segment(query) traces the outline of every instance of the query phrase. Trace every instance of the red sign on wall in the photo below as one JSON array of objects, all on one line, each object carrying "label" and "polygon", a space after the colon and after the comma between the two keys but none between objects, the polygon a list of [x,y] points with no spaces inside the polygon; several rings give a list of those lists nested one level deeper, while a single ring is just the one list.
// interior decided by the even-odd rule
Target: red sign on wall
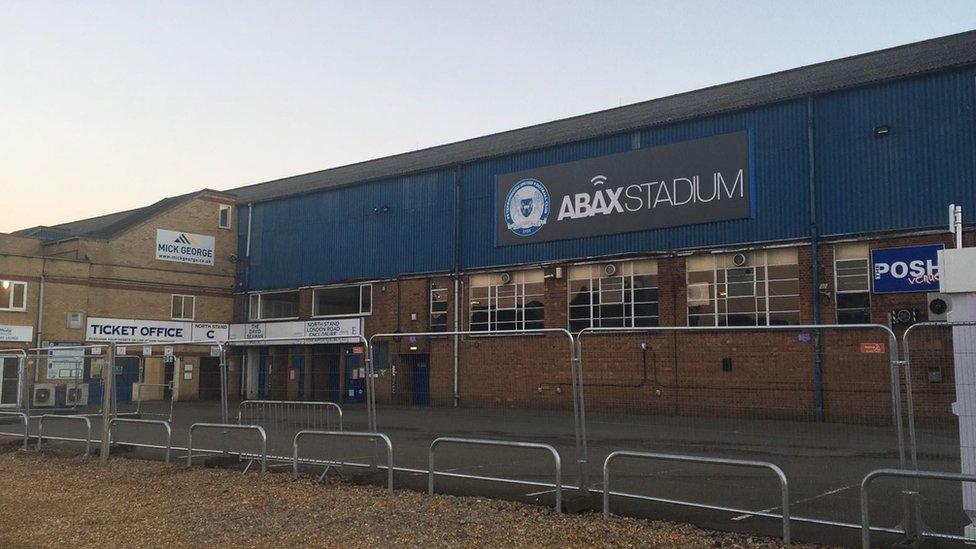
[{"label": "red sign on wall", "polygon": [[879,342],[862,342],[859,344],[861,353],[870,354],[881,354],[885,353],[886,349],[886,344]]}]

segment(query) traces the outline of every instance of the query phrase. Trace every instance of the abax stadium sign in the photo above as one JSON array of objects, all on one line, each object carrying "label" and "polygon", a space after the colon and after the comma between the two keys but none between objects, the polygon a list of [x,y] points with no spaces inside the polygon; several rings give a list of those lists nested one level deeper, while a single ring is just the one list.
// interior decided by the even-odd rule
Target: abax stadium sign
[{"label": "abax stadium sign", "polygon": [[750,165],[750,141],[748,132],[742,131],[501,175],[496,178],[495,201],[496,246],[524,244],[745,218],[753,216],[753,176]]}]

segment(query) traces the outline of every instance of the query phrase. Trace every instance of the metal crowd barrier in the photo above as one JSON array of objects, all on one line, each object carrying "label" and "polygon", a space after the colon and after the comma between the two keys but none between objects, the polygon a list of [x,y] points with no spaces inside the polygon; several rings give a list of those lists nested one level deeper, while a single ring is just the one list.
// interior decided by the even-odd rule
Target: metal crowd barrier
[{"label": "metal crowd barrier", "polygon": [[116,417],[111,419],[109,423],[109,435],[110,447],[111,445],[111,440],[112,428],[118,423],[136,424],[159,425],[163,427],[166,433],[165,463],[170,463],[170,459],[172,436],[172,430],[168,422],[161,420],[152,420],[138,419],[120,418]]},{"label": "metal crowd barrier", "polygon": [[187,466],[192,466],[193,438],[193,431],[198,428],[209,428],[231,430],[257,430],[261,437],[261,472],[264,473],[267,469],[267,435],[263,427],[256,425],[247,425],[216,423],[195,423],[190,426],[188,431],[187,454]]},{"label": "metal crowd barrier", "polygon": [[[138,390],[136,411],[133,413],[140,416],[151,415],[161,416],[164,414],[156,413],[151,413],[142,411],[143,397],[143,388],[161,388],[165,391],[168,388],[171,392],[171,397],[169,400],[169,413],[166,421],[173,422],[175,399],[176,394],[172,382],[161,384],[141,383],[140,381]],[[165,397],[164,399],[160,399],[160,401],[166,401]]]},{"label": "metal crowd barrier", "polygon": [[768,462],[684,455],[629,451],[614,451],[609,454],[604,462],[603,469],[603,514],[605,519],[610,517],[610,486],[609,465],[615,458],[624,457],[668,461],[674,461],[713,464],[769,469],[775,473],[781,485],[783,533],[784,544],[790,545],[789,491],[787,478],[783,470],[774,464]]},{"label": "metal crowd barrier", "polygon": [[293,477],[298,479],[299,455],[299,440],[306,436],[324,436],[358,438],[364,438],[372,440],[379,439],[383,440],[387,449],[387,485],[388,491],[393,492],[394,463],[392,442],[386,434],[371,432],[353,432],[329,431],[301,430],[295,436],[293,442]]},{"label": "metal crowd barrier", "polygon": [[[23,445],[24,450],[28,450],[29,438],[29,418],[27,413],[21,412],[0,411],[0,416],[18,416],[24,424]],[[0,435],[7,435],[16,436],[16,433],[0,433]]]},{"label": "metal crowd barrier", "polygon": [[438,437],[431,443],[428,456],[428,493],[434,495],[434,460],[435,450],[438,445],[446,443],[451,444],[461,444],[535,449],[548,450],[552,455],[554,460],[555,480],[555,509],[558,514],[562,512],[561,460],[558,452],[552,445],[540,443],[479,439],[450,437]]},{"label": "metal crowd barrier", "polygon": [[38,434],[37,449],[40,450],[43,438],[43,428],[45,419],[50,419],[73,420],[82,421],[86,424],[87,430],[86,449],[83,457],[87,457],[90,453],[90,449],[92,440],[92,427],[90,419],[88,417],[79,415],[63,415],[45,414],[40,416],[38,427]]},{"label": "metal crowd barrier", "polygon": [[976,475],[934,471],[920,471],[884,468],[870,471],[862,481],[860,490],[862,547],[866,549],[870,549],[870,526],[868,493],[871,482],[880,477],[893,477],[919,479],[942,480],[966,482],[976,482]]},{"label": "metal crowd barrier", "polygon": [[343,414],[341,406],[337,403],[324,401],[286,401],[264,400],[244,400],[238,405],[238,423],[243,425],[246,418],[249,423],[256,423],[267,421],[274,423],[295,422],[310,428],[321,427],[330,428],[329,414],[330,410],[334,410],[337,417],[338,432],[343,430]]}]

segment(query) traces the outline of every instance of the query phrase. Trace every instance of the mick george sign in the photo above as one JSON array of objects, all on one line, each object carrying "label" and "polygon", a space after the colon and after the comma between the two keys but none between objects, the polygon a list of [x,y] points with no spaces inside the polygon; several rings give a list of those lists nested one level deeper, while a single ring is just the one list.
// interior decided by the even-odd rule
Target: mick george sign
[{"label": "mick george sign", "polygon": [[160,260],[214,266],[215,240],[213,236],[161,229],[156,230],[156,259]]},{"label": "mick george sign", "polygon": [[496,178],[495,203],[496,246],[533,243],[752,217],[754,195],[748,132],[738,132],[501,175]]}]

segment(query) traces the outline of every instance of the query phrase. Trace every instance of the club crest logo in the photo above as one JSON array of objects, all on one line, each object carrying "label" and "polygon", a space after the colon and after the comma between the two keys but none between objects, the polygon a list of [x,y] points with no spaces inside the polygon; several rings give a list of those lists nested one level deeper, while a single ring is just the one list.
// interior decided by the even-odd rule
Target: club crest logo
[{"label": "club crest logo", "polygon": [[505,218],[508,229],[519,236],[530,236],[538,232],[547,221],[550,211],[550,196],[546,187],[539,180],[528,178],[519,181],[508,191],[504,205]]}]

